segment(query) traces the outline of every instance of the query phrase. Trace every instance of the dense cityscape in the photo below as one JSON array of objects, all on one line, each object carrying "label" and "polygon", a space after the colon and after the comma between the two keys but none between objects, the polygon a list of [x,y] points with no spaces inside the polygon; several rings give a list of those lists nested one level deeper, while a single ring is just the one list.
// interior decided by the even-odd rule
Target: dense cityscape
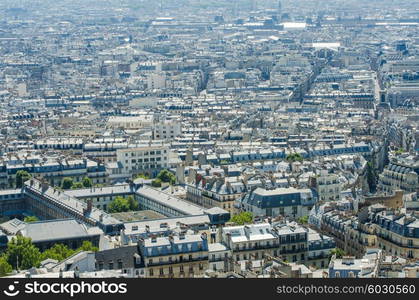
[{"label": "dense cityscape", "polygon": [[419,2],[411,0],[316,0],[165,0],[155,1],[137,0],[0,0],[0,277],[13,278],[419,278]]}]

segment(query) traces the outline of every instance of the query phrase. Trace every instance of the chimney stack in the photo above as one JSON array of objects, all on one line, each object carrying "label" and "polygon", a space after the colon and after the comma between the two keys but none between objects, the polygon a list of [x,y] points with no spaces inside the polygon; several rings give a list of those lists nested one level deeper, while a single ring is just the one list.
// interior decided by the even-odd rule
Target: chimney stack
[{"label": "chimney stack", "polygon": [[84,215],[90,214],[92,211],[93,205],[93,201],[94,200],[90,199],[88,200],[87,201],[87,206],[85,210],[84,208]]}]

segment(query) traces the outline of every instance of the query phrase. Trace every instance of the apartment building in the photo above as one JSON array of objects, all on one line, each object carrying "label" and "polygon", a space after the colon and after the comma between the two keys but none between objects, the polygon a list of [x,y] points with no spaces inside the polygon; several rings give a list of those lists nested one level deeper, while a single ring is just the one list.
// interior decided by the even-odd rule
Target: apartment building
[{"label": "apartment building", "polygon": [[419,189],[419,162],[416,157],[410,156],[405,157],[396,157],[392,158],[388,166],[385,167],[383,171],[379,176],[379,183],[383,191],[389,193],[393,193],[397,190],[402,190],[408,192],[417,192]]},{"label": "apartment building", "polygon": [[384,210],[371,215],[371,221],[373,224],[376,232],[378,247],[380,248],[390,255],[400,256],[409,259],[419,259],[419,221],[417,213],[405,214],[407,213],[398,213],[393,210]]},{"label": "apartment building", "polygon": [[335,174],[327,174],[327,172],[313,178],[312,177],[313,183],[317,192],[319,201],[340,201],[340,195],[342,186],[339,180],[339,176]]},{"label": "apartment building", "polygon": [[208,268],[208,243],[206,234],[189,234],[181,233],[178,235],[173,235],[165,237],[158,237],[154,236],[146,239],[140,239],[139,244],[139,253],[141,265],[143,266],[145,276],[149,278],[192,278],[203,274]]},{"label": "apartment building", "polygon": [[153,125],[153,135],[154,139],[159,140],[159,139],[166,140],[172,140],[182,134],[182,129],[180,121],[176,120],[164,120],[159,122],[158,122]]},{"label": "apartment building", "polygon": [[292,262],[301,262],[305,263],[308,258],[308,249],[307,245],[308,237],[308,230],[293,223],[284,223],[272,224],[266,223],[248,225],[227,227],[222,228],[222,243],[231,249],[232,253],[232,260],[237,262],[251,260],[258,260],[262,259],[267,255],[274,257],[282,257],[284,260]]},{"label": "apartment building", "polygon": [[204,177],[198,174],[197,173],[196,180],[186,184],[187,196],[186,194],[187,200],[205,207],[218,207],[226,210],[233,214],[235,211],[235,201],[239,199],[244,193],[246,189],[245,185],[240,181],[234,178],[218,177],[213,176],[209,177]]},{"label": "apartment building", "polygon": [[312,190],[308,189],[283,188],[279,188],[271,190],[267,190],[262,188],[258,188],[253,191],[245,195],[239,202],[241,209],[251,212],[257,216],[270,216],[268,217],[284,216],[296,218],[308,215],[312,207],[316,201],[316,197]]},{"label": "apartment building", "polygon": [[85,177],[89,177],[94,184],[103,184],[107,182],[105,165],[85,158],[80,159],[61,157],[49,157],[41,155],[31,154],[30,154],[12,156],[12,155],[0,162],[0,187],[7,188],[13,188],[15,185],[17,172],[23,170],[31,174],[33,177],[42,178],[50,184],[54,186],[60,186],[63,178],[66,177],[71,177],[75,181],[80,181]]},{"label": "apartment building", "polygon": [[129,147],[125,149],[118,149],[116,153],[117,161],[120,165],[121,173],[128,175],[134,175],[139,173],[146,174],[153,176],[157,175],[160,170],[169,168],[169,148],[164,146],[143,146],[137,147],[133,147]]}]

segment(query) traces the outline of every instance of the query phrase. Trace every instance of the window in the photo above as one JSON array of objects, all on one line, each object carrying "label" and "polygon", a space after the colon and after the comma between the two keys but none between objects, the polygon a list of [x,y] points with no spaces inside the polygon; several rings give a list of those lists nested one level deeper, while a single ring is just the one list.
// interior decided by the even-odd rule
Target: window
[{"label": "window", "polygon": [[155,276],[154,275],[153,269],[150,269],[149,271],[149,275],[151,276]]},{"label": "window", "polygon": [[338,271],[335,272],[335,277],[338,278],[340,278],[340,272]]},{"label": "window", "polygon": [[164,275],[164,271],[163,268],[160,268],[159,271],[160,275]]}]

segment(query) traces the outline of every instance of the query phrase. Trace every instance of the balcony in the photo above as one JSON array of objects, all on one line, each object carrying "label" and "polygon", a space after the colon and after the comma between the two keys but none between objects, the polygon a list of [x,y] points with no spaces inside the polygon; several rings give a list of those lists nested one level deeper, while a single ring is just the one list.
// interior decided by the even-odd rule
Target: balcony
[{"label": "balcony", "polygon": [[195,262],[206,262],[208,261],[208,257],[207,256],[203,256],[203,257],[188,259],[190,258],[186,259],[179,260],[181,259],[177,259],[170,261],[167,260],[163,261],[154,261],[154,259],[152,263],[148,263],[148,259],[146,259],[148,268],[149,267],[160,266],[166,265],[185,264]]},{"label": "balcony", "polygon": [[276,244],[272,244],[270,245],[259,245],[250,247],[240,248],[234,248],[233,252],[243,252],[250,251],[263,250],[274,249],[278,249],[280,245]]},{"label": "balcony", "polygon": [[305,238],[301,239],[280,240],[279,244],[282,245],[287,244],[302,243],[306,243],[307,241],[307,239]]},{"label": "balcony", "polygon": [[306,248],[297,248],[293,250],[291,249],[281,250],[280,249],[279,254],[294,254],[302,252],[305,252],[309,250]]}]

